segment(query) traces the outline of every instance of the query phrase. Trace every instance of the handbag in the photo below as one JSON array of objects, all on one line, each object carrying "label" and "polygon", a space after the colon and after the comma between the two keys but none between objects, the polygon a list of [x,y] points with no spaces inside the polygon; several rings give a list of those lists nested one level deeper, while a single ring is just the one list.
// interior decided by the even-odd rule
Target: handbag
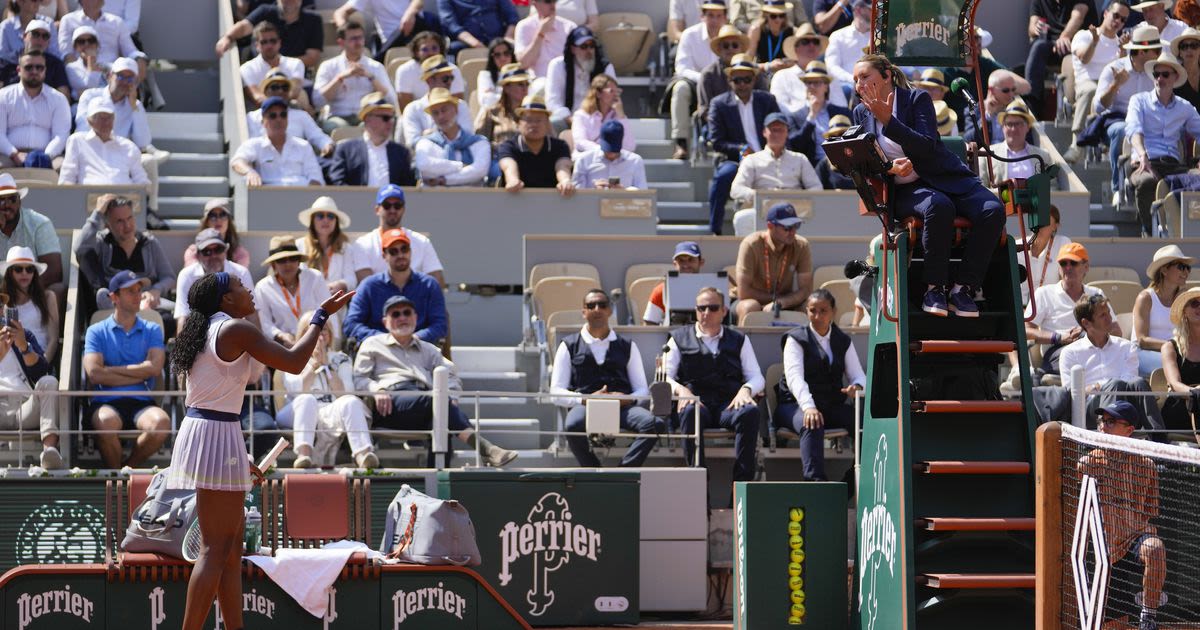
[{"label": "handbag", "polygon": [[183,548],[185,534],[198,518],[196,511],[196,493],[194,489],[166,489],[166,483],[169,469],[156,473],[149,484],[145,498],[134,511],[120,546],[121,550],[129,552],[157,553],[184,559]]},{"label": "handbag", "polygon": [[457,501],[435,499],[404,484],[387,508],[384,536],[380,546],[380,552],[408,563],[430,565],[479,566],[481,562],[474,526],[465,507]]}]

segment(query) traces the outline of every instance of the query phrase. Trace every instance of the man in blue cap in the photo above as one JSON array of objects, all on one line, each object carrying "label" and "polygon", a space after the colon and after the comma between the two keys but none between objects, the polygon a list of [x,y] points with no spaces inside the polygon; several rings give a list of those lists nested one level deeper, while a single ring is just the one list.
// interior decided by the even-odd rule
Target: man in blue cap
[{"label": "man in blue cap", "polygon": [[731,185],[730,196],[748,208],[752,203],[755,190],[786,189],[822,189],[821,181],[809,158],[803,154],[786,148],[789,136],[790,126],[787,115],[780,111],[768,115],[764,120],[763,137],[766,145],[762,150],[743,158]]},{"label": "man in blue cap", "polygon": [[287,101],[278,95],[266,98],[262,106],[264,135],[248,139],[238,149],[231,161],[232,170],[245,177],[248,186],[290,186],[325,185],[325,180],[314,154],[308,143],[287,133],[287,120],[289,109]]},{"label": "man in blue cap", "polygon": [[378,229],[369,231],[355,240],[352,262],[356,271],[357,280],[361,283],[368,276],[385,271],[389,268],[382,249],[381,235],[388,230],[399,229],[405,233],[411,243],[411,267],[414,271],[432,276],[445,288],[443,267],[429,238],[421,233],[402,227],[402,222],[406,211],[404,190],[399,186],[394,184],[388,184],[381,187],[377,193],[374,211],[379,220]]},{"label": "man in blue cap", "polygon": [[638,154],[622,149],[625,135],[625,127],[620,121],[611,120],[604,123],[601,128],[599,146],[577,155],[574,163],[573,178],[576,188],[583,189],[599,188],[604,189],[647,189],[647,184],[643,159]]},{"label": "man in blue cap", "polygon": [[[699,245],[694,241],[685,241],[677,244],[675,248],[672,262],[676,271],[682,274],[692,274],[699,273],[704,262]],[[665,289],[665,282],[660,282],[652,291],[643,316],[644,323],[648,325],[658,325],[670,322],[666,312],[664,293]]]},{"label": "man in blue cap", "polygon": [[805,238],[796,234],[802,222],[791,204],[783,202],[770,207],[767,216],[767,229],[753,233],[744,238],[739,248],[736,267],[738,298],[736,309],[739,325],[748,313],[759,311],[802,310],[812,287],[813,278],[810,246]]}]

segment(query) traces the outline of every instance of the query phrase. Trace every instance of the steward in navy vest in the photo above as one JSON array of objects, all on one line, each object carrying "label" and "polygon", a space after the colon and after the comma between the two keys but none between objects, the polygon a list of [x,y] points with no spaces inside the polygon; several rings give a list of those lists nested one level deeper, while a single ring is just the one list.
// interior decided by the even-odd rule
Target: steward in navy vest
[{"label": "steward in navy vest", "polygon": [[[847,400],[846,394],[841,391],[845,369],[845,353],[851,346],[851,338],[835,325],[830,324],[830,341],[832,357],[821,348],[811,327],[807,326],[795,328],[781,338],[781,348],[785,346],[789,339],[800,345],[804,352],[804,372],[809,391],[819,409],[843,403]],[[786,375],[781,375],[778,386],[778,404],[797,403],[796,398],[788,388]]]},{"label": "steward in navy vest", "polygon": [[707,407],[718,409],[727,407],[742,386],[742,369],[740,354],[745,338],[744,334],[725,326],[715,354],[697,338],[694,326],[689,325],[672,331],[670,337],[680,355],[679,370],[674,379],[695,393]]},{"label": "steward in navy vest", "polygon": [[610,392],[631,392],[631,387],[627,369],[632,344],[629,340],[617,337],[609,342],[608,348],[603,364],[598,364],[588,344],[583,341],[581,333],[575,333],[566,337],[563,341],[567,348],[571,364],[570,389],[575,392],[589,394],[605,388]]}]

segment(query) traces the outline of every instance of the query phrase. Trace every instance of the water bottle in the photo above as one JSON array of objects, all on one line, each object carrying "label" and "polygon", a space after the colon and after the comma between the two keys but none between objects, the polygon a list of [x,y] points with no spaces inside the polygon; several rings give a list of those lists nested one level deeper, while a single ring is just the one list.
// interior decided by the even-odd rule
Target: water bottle
[{"label": "water bottle", "polygon": [[255,506],[250,506],[245,515],[244,538],[244,553],[248,555],[253,555],[258,553],[260,547],[262,527],[262,517]]}]

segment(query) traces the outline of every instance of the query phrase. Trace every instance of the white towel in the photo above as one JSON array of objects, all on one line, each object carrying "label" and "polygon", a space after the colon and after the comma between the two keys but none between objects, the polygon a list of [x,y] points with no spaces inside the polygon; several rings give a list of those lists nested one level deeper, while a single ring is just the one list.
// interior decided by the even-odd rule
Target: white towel
[{"label": "white towel", "polygon": [[324,617],[328,606],[328,590],[336,580],[351,555],[357,551],[370,551],[364,544],[348,541],[327,544],[323,549],[278,549],[275,556],[263,555],[247,555],[247,559],[259,567],[283,590],[300,604],[307,611],[319,619]]}]

